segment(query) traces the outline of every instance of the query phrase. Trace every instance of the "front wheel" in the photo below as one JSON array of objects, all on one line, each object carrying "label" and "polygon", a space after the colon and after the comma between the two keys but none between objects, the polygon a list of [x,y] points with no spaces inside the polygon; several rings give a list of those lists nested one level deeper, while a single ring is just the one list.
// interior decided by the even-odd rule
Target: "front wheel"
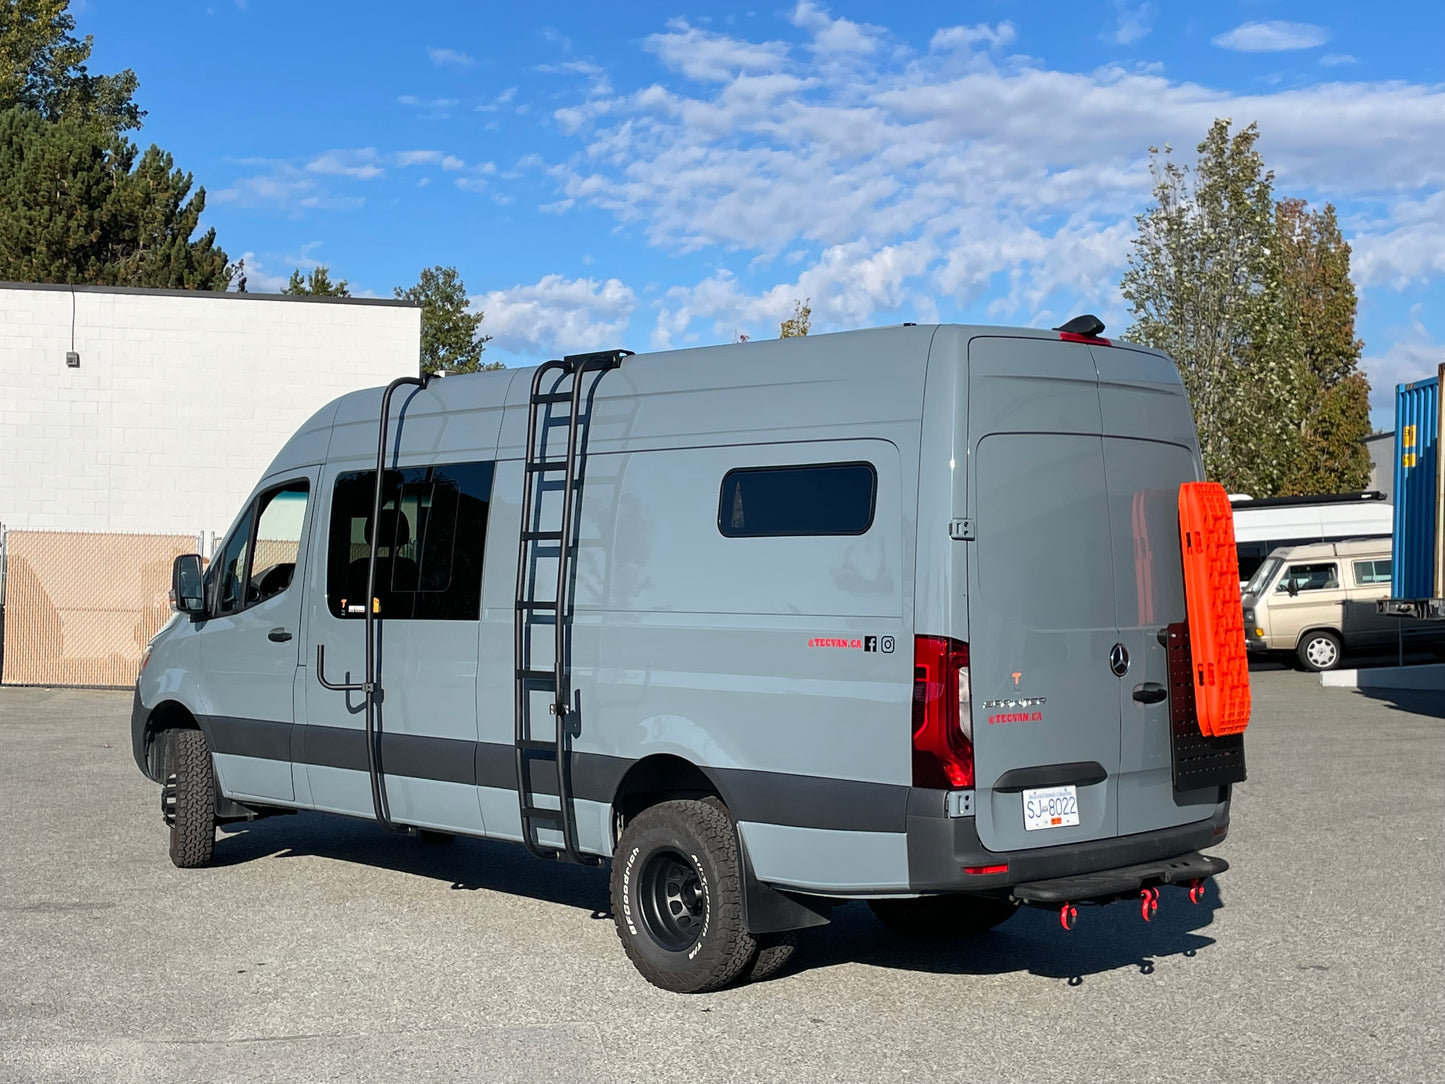
[{"label": "front wheel", "polygon": [[1308,633],[1301,639],[1297,651],[1298,656],[1303,666],[1308,670],[1316,672],[1333,670],[1338,667],[1342,658],[1342,642],[1339,636],[1329,630],[1315,630]]},{"label": "front wheel", "polygon": [[759,943],[744,925],[742,864],[735,829],[727,813],[714,801],[672,800],[648,808],[627,823],[614,856],[611,873],[611,901],[615,923],[625,951],[643,977],[660,988],[676,992],[705,992],[727,985],[756,959]]},{"label": "front wheel", "polygon": [[169,852],[173,864],[179,868],[196,868],[209,865],[213,858],[216,826],[214,768],[204,734],[198,730],[182,730],[175,733],[172,764],[173,772],[165,782],[162,793],[162,810],[170,828]]}]

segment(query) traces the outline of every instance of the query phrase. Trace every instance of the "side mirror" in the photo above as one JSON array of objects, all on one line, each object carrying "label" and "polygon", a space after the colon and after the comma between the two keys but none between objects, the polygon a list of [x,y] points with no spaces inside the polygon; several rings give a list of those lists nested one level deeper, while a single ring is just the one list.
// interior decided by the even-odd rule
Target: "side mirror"
[{"label": "side mirror", "polygon": [[1292,579],[1287,582],[1287,588],[1289,596],[1293,598],[1298,596],[1299,592],[1299,586],[1298,581]]},{"label": "side mirror", "polygon": [[173,565],[171,599],[173,610],[190,615],[194,620],[205,613],[203,578],[200,555],[195,554],[176,556]]}]

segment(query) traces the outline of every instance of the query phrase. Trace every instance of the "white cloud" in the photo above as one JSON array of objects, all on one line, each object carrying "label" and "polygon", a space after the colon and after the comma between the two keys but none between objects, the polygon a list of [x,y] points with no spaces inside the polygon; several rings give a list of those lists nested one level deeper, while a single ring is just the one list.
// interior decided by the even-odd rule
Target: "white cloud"
[{"label": "white cloud", "polygon": [[1437,374],[1439,365],[1445,361],[1445,343],[1435,342],[1421,320],[1419,305],[1411,309],[1409,326],[1382,354],[1365,356],[1362,360],[1362,367],[1371,381],[1370,403],[1378,424],[1391,424],[1396,384],[1425,379]]},{"label": "white cloud", "polygon": [[338,194],[323,186],[316,174],[302,169],[289,162],[278,160],[250,159],[240,164],[266,167],[264,172],[236,179],[223,188],[207,193],[208,202],[251,208],[272,207],[294,216],[312,210],[351,210],[361,207],[365,201],[362,197]]},{"label": "white cloud", "polygon": [[485,312],[484,331],[493,336],[493,346],[502,351],[529,356],[564,353],[619,345],[636,304],[635,292],[619,280],[569,279],[552,273],[533,284],[492,291],[471,299],[472,306]]},{"label": "white cloud", "polygon": [[1318,47],[1329,41],[1331,36],[1328,30],[1317,25],[1276,20],[1247,22],[1212,39],[1213,44],[1228,49],[1245,52],[1269,52],[1298,50]]},{"label": "white cloud", "polygon": [[1445,275],[1445,189],[1421,200],[1403,199],[1391,206],[1388,219],[1363,223],[1352,238],[1352,276],[1361,287],[1388,286],[1400,289],[1438,275]]},{"label": "white cloud", "polygon": [[1357,63],[1357,58],[1349,54],[1332,53],[1323,55],[1319,59],[1319,63],[1324,66],[1333,67],[1333,66],[1352,65]]},{"label": "white cloud", "polygon": [[449,48],[429,48],[428,55],[434,65],[441,66],[450,66],[469,67],[475,64],[475,59],[466,53]]},{"label": "white cloud", "polygon": [[1151,2],[1136,3],[1129,0],[1113,0],[1116,16],[1116,26],[1110,38],[1116,44],[1129,45],[1141,40],[1151,32],[1153,19],[1156,13],[1155,5]]},{"label": "white cloud", "polygon": [[378,164],[379,156],[375,148],[363,148],[355,150],[330,150],[314,158],[306,164],[305,168],[312,173],[351,177],[355,179],[368,180],[383,176],[385,170]]},{"label": "white cloud", "polygon": [[989,48],[998,48],[1012,43],[1016,38],[1016,30],[1012,23],[1005,21],[993,26],[982,24],[971,26],[957,26],[941,29],[935,32],[930,41],[930,50],[936,51],[968,49],[981,44]]},{"label": "white cloud", "polygon": [[[961,313],[995,295],[981,316],[1016,322],[1087,306],[1117,327],[1126,322],[1117,284],[1137,214],[1150,199],[1146,147],[1167,142],[1191,148],[1218,115],[1261,124],[1263,151],[1283,190],[1338,202],[1353,192],[1396,202],[1387,217],[1361,228],[1356,267],[1367,281],[1436,274],[1445,245],[1421,239],[1418,218],[1439,219],[1430,198],[1445,185],[1445,88],[1401,82],[1328,83],[1268,93],[1240,94],[1168,78],[1161,70],[1107,66],[1091,73],[1051,70],[1026,57],[999,55],[1017,36],[1012,24],[949,27],[935,33],[924,55],[900,45],[824,53],[817,41],[840,21],[806,2],[792,16],[812,37],[798,45],[706,31],[676,20],[645,46],[668,66],[703,85],[645,85],[616,92],[593,90],[552,113],[559,130],[578,139],[578,153],[547,168],[559,189],[542,210],[563,215],[582,205],[604,210],[660,248],[676,253],[713,250],[718,271],[693,285],[676,287],[659,301],[654,343],[694,342],[703,327],[726,340],[736,329],[771,335],[794,297],[812,296],[818,326],[850,327],[883,313],[931,311],[939,300]],[[774,265],[785,266],[791,282],[757,282]],[[858,27],[853,42],[886,40],[882,30]],[[1145,16],[1142,6],[1120,5],[1121,14]]]},{"label": "white cloud", "polygon": [[692,79],[709,82],[725,82],[740,74],[755,74],[775,71],[782,67],[788,48],[784,42],[753,43],[695,28],[682,19],[669,20],[667,32],[651,34],[643,44],[668,67]]}]

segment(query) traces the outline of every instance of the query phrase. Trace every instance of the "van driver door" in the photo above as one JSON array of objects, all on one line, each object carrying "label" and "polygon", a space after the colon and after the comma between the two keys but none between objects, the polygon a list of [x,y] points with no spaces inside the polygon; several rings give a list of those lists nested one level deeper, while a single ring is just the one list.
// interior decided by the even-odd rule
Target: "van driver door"
[{"label": "van driver door", "polygon": [[295,721],[294,698],[302,643],[302,588],[317,471],[301,470],[263,488],[238,519],[207,572],[209,614],[198,637],[201,671],[204,676],[203,720],[223,791],[236,798],[291,802],[294,798],[292,763],[292,734]]}]

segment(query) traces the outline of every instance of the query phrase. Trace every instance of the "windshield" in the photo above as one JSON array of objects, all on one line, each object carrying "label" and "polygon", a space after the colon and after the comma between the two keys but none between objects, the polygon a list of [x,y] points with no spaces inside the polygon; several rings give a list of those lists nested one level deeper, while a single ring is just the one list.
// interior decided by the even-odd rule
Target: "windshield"
[{"label": "windshield", "polygon": [[1258,567],[1244,589],[1243,594],[1250,595],[1260,595],[1278,570],[1281,564],[1281,559],[1276,557],[1269,557]]}]

